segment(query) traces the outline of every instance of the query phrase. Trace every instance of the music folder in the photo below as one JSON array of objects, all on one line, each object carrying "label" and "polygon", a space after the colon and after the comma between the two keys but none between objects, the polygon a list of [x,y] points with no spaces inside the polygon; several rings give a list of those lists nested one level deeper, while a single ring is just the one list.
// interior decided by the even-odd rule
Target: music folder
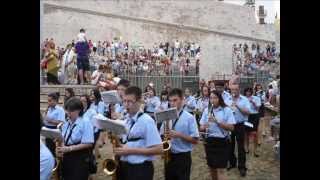
[{"label": "music folder", "polygon": [[121,99],[119,95],[116,90],[113,90],[109,91],[105,91],[101,93],[102,98],[104,102],[104,103],[109,104],[116,104],[121,102]]},{"label": "music folder", "polygon": [[127,134],[127,129],[125,123],[125,121],[121,120],[113,120],[109,119],[101,114],[99,114],[95,116],[94,117],[95,124],[97,128],[106,130],[108,132],[112,132],[114,134],[118,135]]},{"label": "music folder", "polygon": [[155,112],[154,115],[157,123],[162,123],[164,121],[173,120],[178,118],[177,109],[175,108],[170,108],[168,109],[163,111]]},{"label": "music folder", "polygon": [[63,140],[63,137],[61,131],[58,129],[51,129],[46,127],[42,127],[40,134],[45,137],[48,138],[52,139]]}]

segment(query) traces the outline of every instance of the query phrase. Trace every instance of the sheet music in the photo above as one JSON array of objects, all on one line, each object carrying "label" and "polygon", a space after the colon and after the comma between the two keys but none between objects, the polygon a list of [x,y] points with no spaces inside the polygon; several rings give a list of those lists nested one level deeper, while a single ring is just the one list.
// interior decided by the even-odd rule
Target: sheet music
[{"label": "sheet music", "polygon": [[178,118],[177,109],[175,108],[171,108],[163,111],[157,112],[155,112],[154,116],[155,114],[155,118],[157,122],[158,123],[162,123],[164,121],[177,119]]},{"label": "sheet music", "polygon": [[40,134],[45,137],[47,138],[54,139],[63,140],[63,137],[61,131],[58,129],[51,129],[46,127],[42,127]]},{"label": "sheet music", "polygon": [[121,102],[121,99],[116,90],[111,90],[113,91],[105,91],[101,93],[102,98],[105,103],[108,104],[116,104]]},{"label": "sheet music", "polygon": [[96,125],[97,128],[106,130],[108,132],[112,132],[114,134],[118,135],[127,134],[127,129],[125,123],[125,121],[119,120],[113,120],[109,119],[104,116],[100,114],[99,114],[95,116],[94,117],[94,121]]}]

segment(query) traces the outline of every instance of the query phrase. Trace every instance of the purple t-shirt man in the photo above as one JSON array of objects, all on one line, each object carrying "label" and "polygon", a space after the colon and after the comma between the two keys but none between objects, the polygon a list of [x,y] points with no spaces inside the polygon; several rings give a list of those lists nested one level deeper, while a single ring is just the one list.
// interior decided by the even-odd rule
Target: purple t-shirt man
[{"label": "purple t-shirt man", "polygon": [[77,42],[75,46],[76,52],[78,57],[85,58],[83,57],[88,57],[88,55],[90,51],[89,46],[87,42]]}]

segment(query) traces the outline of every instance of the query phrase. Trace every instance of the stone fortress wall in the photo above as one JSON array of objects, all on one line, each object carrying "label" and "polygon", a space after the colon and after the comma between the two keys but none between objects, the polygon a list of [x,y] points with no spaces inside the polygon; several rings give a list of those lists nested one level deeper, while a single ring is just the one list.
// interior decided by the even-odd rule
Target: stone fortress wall
[{"label": "stone fortress wall", "polygon": [[254,8],[242,6],[211,0],[105,0],[41,0],[42,5],[43,15],[41,21],[41,38],[54,38],[58,45],[64,46],[73,39],[75,39],[80,28],[85,28],[87,32],[87,38],[96,41],[122,36],[123,41],[142,43],[147,48],[152,47],[155,42],[163,42],[167,41],[172,42],[177,39],[184,41],[191,41],[198,42],[201,47],[200,77],[206,79],[217,72],[221,74],[232,74],[232,45],[235,43],[245,43],[250,44],[254,42],[266,43],[275,41],[275,30],[274,26],[269,24],[263,25],[257,24],[255,17],[255,12]]}]

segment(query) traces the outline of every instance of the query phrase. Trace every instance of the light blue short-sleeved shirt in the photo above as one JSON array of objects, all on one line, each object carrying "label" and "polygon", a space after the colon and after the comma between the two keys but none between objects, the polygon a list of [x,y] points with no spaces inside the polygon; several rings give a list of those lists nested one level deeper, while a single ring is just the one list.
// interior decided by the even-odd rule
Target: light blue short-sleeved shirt
[{"label": "light blue short-sleeved shirt", "polygon": [[209,103],[209,99],[207,96],[206,98],[202,98],[198,99],[197,103],[197,107],[196,108],[200,110],[202,112],[208,107]]},{"label": "light blue short-sleeved shirt", "polygon": [[[177,121],[173,130],[195,138],[199,138],[199,133],[196,121],[193,115],[188,112],[183,110],[183,111],[180,116],[178,121]],[[171,141],[171,152],[174,153],[190,152],[193,148],[193,144],[183,140],[180,138],[172,138]],[[173,123],[174,125],[175,120],[171,121],[170,119],[169,124],[170,129],[172,129]],[[160,132],[163,134],[163,125],[165,124],[162,124]]]},{"label": "light blue short-sleeved shirt", "polygon": [[72,128],[72,133],[67,144],[67,145],[80,144],[93,144],[94,142],[94,132],[92,124],[89,119],[85,119],[82,117],[78,117],[74,123],[73,123],[69,120],[68,122],[63,124],[62,129],[62,135],[64,138],[64,142],[65,144],[68,136],[69,136],[71,130]]},{"label": "light blue short-sleeved shirt", "polygon": [[50,180],[52,173],[52,169],[54,168],[55,162],[54,158],[52,154],[48,148],[40,141],[40,180]]},{"label": "light blue short-sleeved shirt", "polygon": [[98,132],[98,128],[95,127],[94,116],[98,114],[97,113],[94,109],[88,108],[90,109],[87,109],[83,115],[83,120],[85,120],[89,121],[92,125],[94,129],[94,132]]},{"label": "light blue short-sleeved shirt", "polygon": [[[244,96],[240,95],[238,99],[237,99],[235,103],[241,108],[244,109],[249,110],[247,111],[251,112],[250,109],[250,103],[248,99]],[[233,108],[232,110],[234,111],[234,115],[236,122],[237,123],[241,123],[245,121],[248,121],[248,115],[243,114],[238,108]]]},{"label": "light blue short-sleeved shirt", "polygon": [[[137,112],[133,117],[129,117],[129,114],[127,115],[125,120],[127,128],[129,130],[133,122],[135,122],[131,129],[128,133],[126,137],[128,136],[129,139],[138,138],[142,138],[136,141],[129,141],[125,144],[131,148],[147,148],[155,145],[159,145],[162,144],[161,138],[156,126],[155,122],[149,115],[145,113],[138,118],[137,117],[140,112]],[[132,155],[127,155],[121,156],[121,161],[125,161],[134,164],[140,164],[144,162],[145,161],[152,161],[156,159],[155,155],[138,155],[130,154]]]},{"label": "light blue short-sleeved shirt", "polygon": [[[213,108],[211,112],[209,112],[209,113],[213,113],[215,118],[216,118],[219,123],[232,124],[236,124],[236,121],[235,121],[232,109],[229,107],[222,108],[220,105],[218,108]],[[208,133],[209,133],[208,137],[214,137],[223,138],[229,135],[229,131],[225,130],[217,125],[217,123],[211,122],[209,122],[209,126],[207,134]],[[200,122],[200,125],[204,125],[204,124],[208,123],[208,108],[203,112]]]},{"label": "light blue short-sleeved shirt", "polygon": [[115,112],[117,113],[121,113],[122,114],[126,113],[126,110],[123,104],[118,104],[120,103],[116,104],[115,105]]},{"label": "light blue short-sleeved shirt", "polygon": [[226,92],[228,91],[223,91],[222,96],[223,99],[225,104],[229,106],[231,106],[233,101],[232,99],[232,95],[231,97],[230,93]]},{"label": "light blue short-sleeved shirt", "polygon": [[149,112],[156,112],[156,111],[160,105],[161,102],[160,101],[159,97],[155,96],[152,97],[147,99],[145,107],[146,107],[146,111]]},{"label": "light blue short-sleeved shirt", "polygon": [[45,120],[47,119],[50,119],[58,122],[60,121],[65,122],[65,112],[63,108],[57,105],[54,107],[50,107],[49,106],[48,111],[46,115],[46,119],[45,118],[44,123],[46,126],[55,126],[55,125],[50,123]]},{"label": "light blue short-sleeved shirt", "polygon": [[92,104],[91,102],[90,108],[94,109],[96,112],[103,115],[105,111],[108,111],[106,104],[102,101],[101,101],[97,104],[99,105],[95,105],[94,101]]},{"label": "light blue short-sleeved shirt", "polygon": [[258,114],[259,112],[259,107],[261,106],[261,102],[259,97],[255,96],[253,96],[249,97],[249,100],[250,100],[251,97],[252,99],[252,101],[256,104],[257,108],[254,107],[253,103],[252,103],[249,101],[250,102],[250,112],[253,114]]},{"label": "light blue short-sleeved shirt", "polygon": [[169,108],[169,102],[167,101],[162,101],[161,100],[160,105],[158,109],[158,111],[163,110],[161,111],[166,110]]},{"label": "light blue short-sleeved shirt", "polygon": [[264,104],[266,97],[266,95],[264,91],[257,91],[256,93],[256,97],[257,96],[260,98],[261,104]]},{"label": "light blue short-sleeved shirt", "polygon": [[189,96],[185,98],[185,106],[184,110],[188,112],[193,112],[193,111],[196,107],[197,103],[196,105],[196,101],[194,97],[193,96]]}]

